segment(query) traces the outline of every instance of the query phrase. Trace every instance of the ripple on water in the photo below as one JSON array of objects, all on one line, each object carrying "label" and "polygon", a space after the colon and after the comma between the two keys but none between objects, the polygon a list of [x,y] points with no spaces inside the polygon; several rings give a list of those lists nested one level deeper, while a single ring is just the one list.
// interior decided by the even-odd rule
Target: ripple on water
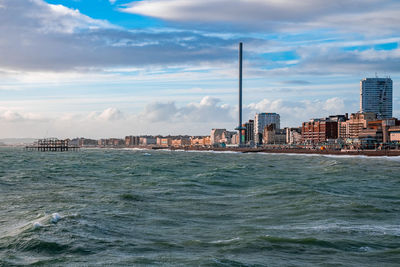
[{"label": "ripple on water", "polygon": [[[397,159],[268,154],[215,153],[119,150],[83,150],[78,153],[27,153],[14,149],[0,149],[0,266],[17,265],[58,265],[85,266],[89,265],[122,266],[148,265],[173,266],[263,266],[267,263],[273,266],[318,266],[322,262],[329,266],[379,266],[383,264],[394,267],[399,261],[400,215],[399,211],[400,165]],[[52,223],[53,213],[58,213],[61,218]]]}]

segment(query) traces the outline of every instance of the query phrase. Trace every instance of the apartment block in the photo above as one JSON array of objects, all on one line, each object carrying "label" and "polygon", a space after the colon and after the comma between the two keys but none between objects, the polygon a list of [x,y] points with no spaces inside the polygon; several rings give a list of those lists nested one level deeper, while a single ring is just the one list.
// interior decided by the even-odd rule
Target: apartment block
[{"label": "apartment block", "polygon": [[338,135],[338,122],[334,121],[330,121],[325,119],[314,119],[307,122],[302,123],[302,142],[317,144],[326,142],[329,139],[337,139]]}]

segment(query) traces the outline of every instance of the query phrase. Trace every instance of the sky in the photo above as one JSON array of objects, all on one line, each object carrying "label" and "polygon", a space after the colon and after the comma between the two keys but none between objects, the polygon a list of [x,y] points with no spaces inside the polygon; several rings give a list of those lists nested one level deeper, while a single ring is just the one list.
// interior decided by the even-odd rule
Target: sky
[{"label": "sky", "polygon": [[394,116],[400,117],[400,95],[396,87],[400,79],[400,2],[396,0],[204,0],[198,1],[187,0],[0,0],[0,138],[85,137],[90,138],[123,137],[127,135],[166,134],[207,135],[213,127],[232,130],[237,126],[238,56],[238,42],[244,42],[243,98],[244,120],[253,119],[256,112],[275,112],[281,115],[281,126],[298,127],[303,121],[335,114],[353,113],[359,111],[359,95],[360,79],[367,77],[392,77],[394,86]]}]

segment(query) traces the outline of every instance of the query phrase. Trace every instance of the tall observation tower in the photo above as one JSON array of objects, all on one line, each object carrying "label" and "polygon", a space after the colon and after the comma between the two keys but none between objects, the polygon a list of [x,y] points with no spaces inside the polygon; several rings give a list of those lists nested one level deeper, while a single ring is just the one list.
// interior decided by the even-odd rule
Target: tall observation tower
[{"label": "tall observation tower", "polygon": [[239,124],[236,130],[238,130],[239,142],[239,147],[243,146],[244,140],[242,131],[246,129],[246,128],[242,126],[242,68],[243,48],[243,44],[241,41],[239,44],[239,105],[238,109],[239,115]]}]

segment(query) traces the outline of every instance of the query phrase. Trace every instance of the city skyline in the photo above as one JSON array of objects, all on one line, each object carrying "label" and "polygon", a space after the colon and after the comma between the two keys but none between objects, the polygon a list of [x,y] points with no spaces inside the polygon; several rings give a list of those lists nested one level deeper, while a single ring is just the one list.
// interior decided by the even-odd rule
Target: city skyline
[{"label": "city skyline", "polygon": [[[243,122],[262,112],[280,113],[282,126],[294,127],[312,118],[359,111],[359,84],[361,79],[375,76],[376,71],[380,77],[391,76],[394,82],[393,99],[393,117],[399,117],[399,96],[395,89],[400,70],[397,62],[400,57],[398,45],[400,38],[395,28],[399,4],[394,1],[341,1],[329,4],[322,1],[287,2],[265,1],[238,1],[234,3],[214,0],[197,3],[174,0],[126,1],[94,1],[89,4],[85,1],[20,1],[0,0],[1,37],[3,41],[0,45],[0,123],[2,127],[0,138],[12,137],[81,136],[97,138],[133,134],[184,134],[195,135],[208,134],[211,128],[234,129],[237,125],[237,42],[244,41]],[[214,13],[218,6],[227,7],[223,15]],[[280,17],[273,16],[274,10],[279,11]]]}]

